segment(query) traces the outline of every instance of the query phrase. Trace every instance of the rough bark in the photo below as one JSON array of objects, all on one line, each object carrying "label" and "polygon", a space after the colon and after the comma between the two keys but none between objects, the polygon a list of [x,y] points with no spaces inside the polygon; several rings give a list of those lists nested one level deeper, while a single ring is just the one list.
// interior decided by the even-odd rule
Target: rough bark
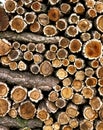
[{"label": "rough bark", "polygon": [[51,76],[45,77],[44,77],[40,75],[34,75],[28,72],[23,72],[11,71],[8,69],[4,68],[0,68],[0,80],[3,81],[7,82],[11,84],[14,84],[23,86],[27,88],[38,88],[44,91],[50,91],[53,87],[54,86],[58,84],[59,82],[60,81],[56,78]]},{"label": "rough bark", "polygon": [[51,37],[47,37],[35,34],[28,32],[24,32],[19,34],[14,32],[6,31],[4,32],[0,32],[0,38],[4,38],[8,40],[18,41],[25,42],[31,42],[40,43],[38,42],[44,43],[48,43],[46,44],[50,43],[54,43],[55,44],[56,42],[57,44],[60,38],[59,36]]},{"label": "rough bark", "polygon": [[1,118],[0,119],[0,125],[3,125],[5,127],[10,127],[21,128],[25,127],[34,128],[38,127],[37,128],[39,127],[40,129],[42,126],[42,122],[38,119],[37,118],[29,120],[25,120],[19,117],[18,117],[14,119],[10,117],[6,116]]}]

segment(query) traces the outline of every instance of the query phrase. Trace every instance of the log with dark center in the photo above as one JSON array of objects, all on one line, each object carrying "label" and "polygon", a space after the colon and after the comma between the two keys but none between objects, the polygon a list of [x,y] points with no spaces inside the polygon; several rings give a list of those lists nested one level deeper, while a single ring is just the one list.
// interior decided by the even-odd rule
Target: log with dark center
[{"label": "log with dark center", "polygon": [[58,84],[59,82],[60,81],[56,78],[51,76],[45,77],[44,77],[40,75],[34,75],[28,72],[20,72],[14,71],[16,72],[11,71],[8,69],[4,68],[0,68],[0,80],[3,81],[7,82],[11,84],[14,84],[23,86],[27,88],[36,88],[40,89],[44,91],[50,91],[53,87],[54,86]]},{"label": "log with dark center", "polygon": [[27,42],[31,42],[40,43],[38,42],[43,43],[47,43],[45,44],[52,43],[58,43],[60,38],[60,36],[48,37],[43,36],[31,33],[32,32],[23,32],[20,34],[18,34],[14,32],[8,31],[4,31],[6,32],[0,32],[0,38],[4,38],[8,40],[18,41]]}]

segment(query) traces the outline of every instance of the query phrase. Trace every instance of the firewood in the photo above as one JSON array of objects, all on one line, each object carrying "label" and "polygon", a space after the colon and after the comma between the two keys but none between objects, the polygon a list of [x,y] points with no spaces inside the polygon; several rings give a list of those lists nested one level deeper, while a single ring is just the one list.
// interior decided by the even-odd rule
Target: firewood
[{"label": "firewood", "polygon": [[40,68],[38,64],[32,64],[30,67],[30,72],[31,70],[32,74],[38,74],[40,72]]},{"label": "firewood", "polygon": [[103,95],[103,84],[102,86],[98,88],[99,93],[102,97]]},{"label": "firewood", "polygon": [[38,21],[34,21],[33,24],[30,25],[30,31],[34,33],[39,33],[41,30],[41,26]]},{"label": "firewood", "polygon": [[92,8],[90,8],[89,10],[88,8],[87,15],[88,17],[93,19],[94,18],[97,16],[97,12],[96,9]]},{"label": "firewood", "polygon": [[[0,75],[0,80],[3,80],[12,84],[14,84],[14,83],[18,85],[24,86],[28,88],[34,88],[32,87],[40,88],[40,89],[45,91],[49,91],[51,90],[53,86],[57,85],[59,82],[60,81],[56,78],[52,77],[43,77],[39,75],[37,76],[35,76],[27,72],[21,73],[23,72],[16,73],[18,72],[12,72],[8,69],[0,68],[0,73],[1,77]],[[30,77],[30,81],[29,79]]]},{"label": "firewood", "polygon": [[50,51],[52,52],[56,52],[58,48],[57,45],[53,44],[51,45],[50,46]]},{"label": "firewood", "polygon": [[103,104],[102,100],[103,92],[103,51],[102,47],[103,39],[103,23],[102,25],[103,17],[103,0],[65,0],[67,1],[59,0],[15,0],[17,1],[7,0],[0,4],[0,66],[0,103],[0,124],[1,128],[24,130],[71,130],[75,129],[82,130],[95,130],[102,129],[103,111]]},{"label": "firewood", "polygon": [[90,107],[91,106],[86,106],[83,111],[83,115],[85,119],[92,121],[96,119],[97,117],[97,112]]},{"label": "firewood", "polygon": [[50,117],[49,119],[44,122],[46,126],[54,124],[53,123],[53,118]]},{"label": "firewood", "polygon": [[9,90],[9,89],[8,85],[4,82],[0,82],[0,97],[4,98],[2,97],[7,97]]},{"label": "firewood", "polygon": [[53,129],[58,130],[60,129],[60,123],[58,122],[56,122],[52,125]]},{"label": "firewood", "polygon": [[23,15],[25,13],[25,9],[21,6],[18,6],[16,10],[17,14],[19,15]]},{"label": "firewood", "polygon": [[27,67],[26,63],[21,60],[20,60],[17,66],[17,67],[19,70],[20,71],[24,71],[28,68]]},{"label": "firewood", "polygon": [[61,90],[61,97],[67,100],[71,99],[73,96],[73,89],[70,87],[63,87]]},{"label": "firewood", "polygon": [[5,10],[1,5],[0,7],[0,31],[4,31],[8,28],[9,24],[9,18],[7,14],[6,15]]},{"label": "firewood", "polygon": [[73,95],[72,101],[74,104],[79,105],[84,103],[85,101],[84,97],[83,96],[83,95],[76,93]]},{"label": "firewood", "polygon": [[40,64],[43,60],[43,56],[40,54],[37,53],[33,55],[33,59],[35,64]]},{"label": "firewood", "polygon": [[55,22],[55,21],[59,20],[60,16],[60,12],[59,8],[53,7],[49,9],[51,10],[48,11],[48,16],[50,20]]},{"label": "firewood", "polygon": [[0,105],[1,103],[0,108],[1,111],[0,112],[0,117],[3,117],[9,112],[11,104],[8,100],[4,98],[0,98]]},{"label": "firewood", "polygon": [[63,48],[67,48],[68,47],[70,42],[69,39],[68,39],[65,37],[61,37],[59,41],[59,46]]},{"label": "firewood", "polygon": [[27,96],[27,89],[22,87],[23,86],[14,86],[14,87],[11,92],[11,99],[16,103],[17,103],[21,102],[25,100]]},{"label": "firewood", "polygon": [[46,51],[45,55],[46,59],[50,60],[51,61],[55,60],[56,58],[56,53],[55,52],[51,52],[49,49],[48,51]]},{"label": "firewood", "polygon": [[95,96],[95,97],[92,98],[89,102],[89,103],[91,106],[93,110],[100,110],[101,106],[102,106],[102,102],[100,98]]},{"label": "firewood", "polygon": [[22,32],[25,28],[26,26],[26,24],[22,16],[18,15],[16,16],[12,19],[11,20],[9,23],[12,30],[14,31],[14,30],[18,33]]},{"label": "firewood", "polygon": [[27,42],[32,42],[39,43],[37,42],[48,43],[57,43],[58,42],[60,37],[59,36],[53,37],[47,37],[41,36],[31,33],[24,32],[20,34],[20,35],[14,32],[6,31],[1,33],[0,31],[0,38],[5,38],[9,40],[11,40],[11,39],[15,41],[20,41],[24,42],[22,41]]},{"label": "firewood", "polygon": [[55,103],[55,105],[59,108],[64,108],[66,105],[66,100],[62,98],[58,98]]},{"label": "firewood", "polygon": [[47,100],[46,103],[47,108],[50,114],[51,113],[56,113],[58,109],[59,108],[55,105],[56,104],[52,102]]},{"label": "firewood", "polygon": [[[69,47],[70,51],[74,53],[77,53],[82,50],[81,49],[82,44],[80,40],[78,39],[74,39],[70,41]],[[75,45],[75,43],[76,43],[76,44]]]},{"label": "firewood", "polygon": [[58,123],[59,121],[60,125],[64,125],[68,124],[69,120],[69,118],[65,112],[60,112],[58,116]]},{"label": "firewood", "polygon": [[62,18],[63,19],[58,19],[60,20],[56,21],[56,27],[59,31],[63,31],[66,30],[67,26],[67,21],[66,20]]},{"label": "firewood", "polygon": [[25,16],[24,18],[27,24],[33,24],[37,16],[36,16],[34,12],[27,12],[26,11]]},{"label": "firewood", "polygon": [[6,55],[10,52],[12,47],[11,48],[11,44],[8,40],[4,39],[0,39],[0,56],[2,56]]},{"label": "firewood", "polygon": [[86,99],[92,99],[95,94],[95,92],[92,88],[88,87],[83,87],[82,92],[81,92],[85,98]]},{"label": "firewood", "polygon": [[40,68],[40,74],[45,75],[43,76],[48,76],[52,74],[53,70],[53,68],[50,62],[46,60],[45,61],[41,63]]},{"label": "firewood", "polygon": [[8,0],[7,0],[4,5],[4,8],[7,13],[14,13],[17,7],[17,5],[16,1]]},{"label": "firewood", "polygon": [[[98,58],[101,55],[101,41],[96,39],[93,39],[86,42],[86,43],[83,49],[84,56],[89,59],[95,59]],[[94,53],[95,51],[96,53]],[[90,48],[91,47],[91,49]],[[92,49],[92,50],[91,50]]]},{"label": "firewood", "polygon": [[8,66],[11,62],[8,57],[7,54],[6,56],[2,56],[0,60],[1,64],[4,66]]},{"label": "firewood", "polygon": [[19,107],[18,110],[18,112],[21,118],[22,117],[24,119],[29,120],[27,119],[31,119],[35,116],[36,110],[35,106],[32,102],[28,101],[24,101],[26,102],[22,102]]},{"label": "firewood", "polygon": [[70,104],[69,104],[66,109],[66,112],[67,116],[72,118],[77,117],[79,113],[78,108],[76,105]]},{"label": "firewood", "polygon": [[68,26],[65,32],[68,37],[76,37],[78,34],[78,30],[76,26],[72,25],[71,25],[69,26]]},{"label": "firewood", "polygon": [[26,61],[31,61],[33,58],[33,53],[30,51],[26,51],[25,53],[24,51],[24,56],[23,56]]},{"label": "firewood", "polygon": [[72,88],[77,92],[81,91],[83,87],[83,82],[80,80],[78,80],[74,79],[72,83]]},{"label": "firewood", "polygon": [[68,14],[70,12],[71,8],[70,4],[64,3],[63,2],[60,6],[61,12],[65,14]]},{"label": "firewood", "polygon": [[71,78],[68,77],[62,80],[63,86],[67,87],[70,86],[72,81]]},{"label": "firewood", "polygon": [[102,66],[99,66],[96,70],[96,74],[98,78],[102,78],[103,76],[102,74],[103,68]]},{"label": "firewood", "polygon": [[89,67],[87,68],[85,68],[85,75],[88,76],[88,77],[93,75],[94,73],[94,72],[93,68]]},{"label": "firewood", "polygon": [[78,2],[74,8],[74,12],[78,14],[83,14],[85,12],[85,8],[83,4]]},{"label": "firewood", "polygon": [[12,43],[12,45],[15,50],[20,48],[20,43],[16,41]]},{"label": "firewood", "polygon": [[1,118],[0,119],[0,125],[2,125],[8,127],[14,127],[18,128],[25,127],[33,128],[40,127],[38,128],[42,127],[42,122],[38,119],[36,118],[28,120],[25,120],[19,117],[15,118],[14,119],[8,116],[6,116]]},{"label": "firewood", "polygon": [[37,118],[41,120],[42,121],[44,121],[48,119],[49,117],[49,112],[48,114],[47,110],[43,109],[38,109],[37,112]]},{"label": "firewood", "polygon": [[64,125],[62,128],[62,130],[74,130],[68,125]]},{"label": "firewood", "polygon": [[60,68],[62,65],[62,61],[61,60],[56,58],[56,59],[52,61],[52,66],[55,68]]},{"label": "firewood", "polygon": [[14,50],[12,49],[8,55],[9,60],[12,61],[17,61],[23,58],[23,53],[18,49]]},{"label": "firewood", "polygon": [[66,49],[62,48],[60,49],[58,49],[57,54],[58,59],[63,59],[67,58],[68,53]]},{"label": "firewood", "polygon": [[32,102],[36,102],[36,103],[41,100],[42,100],[43,96],[43,95],[40,89],[33,88],[33,89],[28,92],[28,96]]},{"label": "firewood", "polygon": [[86,42],[87,41],[91,39],[91,34],[86,32],[87,33],[83,32],[85,33],[82,33],[80,37],[81,37],[82,41]]},{"label": "firewood", "polygon": [[68,22],[71,24],[77,24],[79,22],[80,16],[79,17],[76,13],[72,13],[68,19]]},{"label": "firewood", "polygon": [[95,8],[98,14],[99,12],[101,14],[103,11],[103,3],[100,1],[101,2],[97,1],[95,5]]},{"label": "firewood", "polygon": [[80,130],[85,130],[90,129],[88,130],[93,130],[93,122],[88,120],[85,120],[84,118],[84,120],[80,122]]},{"label": "firewood", "polygon": [[34,52],[35,50],[35,43],[31,43],[31,42],[27,44],[27,48],[29,52],[30,51]]},{"label": "firewood", "polygon": [[52,126],[50,125],[44,125],[43,128],[43,130],[53,130]]},{"label": "firewood", "polygon": [[88,8],[90,8],[94,7],[95,3],[95,0],[87,0],[85,3]]},{"label": "firewood", "polygon": [[77,128],[79,124],[78,120],[75,118],[76,119],[71,119],[69,120],[69,124],[71,128]]},{"label": "firewood", "polygon": [[48,100],[52,102],[54,102],[58,99],[59,93],[55,91],[51,91],[48,96]]},{"label": "firewood", "polygon": [[97,82],[97,79],[94,77],[88,77],[88,79],[87,77],[85,81],[86,85],[86,86],[91,87],[91,88],[96,86]]},{"label": "firewood", "polygon": [[31,9],[35,12],[44,12],[46,10],[46,6],[43,4],[37,1],[34,1],[31,5]]},{"label": "firewood", "polygon": [[16,109],[12,107],[8,113],[8,115],[12,118],[16,118],[18,114]]},{"label": "firewood", "polygon": [[53,25],[47,25],[43,28],[43,32],[45,36],[50,37],[55,36],[57,34],[57,30],[55,26]]},{"label": "firewood", "polygon": [[36,52],[43,53],[45,50],[45,45],[43,43],[39,43],[35,45],[36,51]]},{"label": "firewood", "polygon": [[46,26],[48,23],[49,25],[50,20],[49,22],[49,18],[47,14],[43,13],[42,13],[38,15],[38,21],[41,25]]},{"label": "firewood", "polygon": [[20,45],[20,49],[23,53],[24,52],[27,50],[27,45],[23,44]]},{"label": "firewood", "polygon": [[96,125],[96,130],[102,129],[103,127],[103,121],[98,121]]}]

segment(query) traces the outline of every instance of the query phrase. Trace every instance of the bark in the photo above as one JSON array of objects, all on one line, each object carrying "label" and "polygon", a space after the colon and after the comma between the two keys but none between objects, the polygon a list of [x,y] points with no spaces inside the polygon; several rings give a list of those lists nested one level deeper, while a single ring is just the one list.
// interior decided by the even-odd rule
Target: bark
[{"label": "bark", "polygon": [[55,44],[56,42],[57,44],[60,38],[59,36],[51,37],[47,37],[35,34],[28,32],[23,32],[19,34],[14,32],[6,31],[4,32],[0,32],[0,38],[4,38],[8,40],[18,41],[25,42],[32,42],[39,43],[37,42],[44,43],[54,43]]},{"label": "bark", "polygon": [[4,126],[0,125],[0,130],[9,130],[9,128]]},{"label": "bark", "polygon": [[11,84],[14,84],[23,86],[27,88],[38,88],[44,91],[50,91],[53,87],[54,86],[58,84],[59,82],[60,81],[56,78],[51,76],[46,77],[39,75],[34,75],[28,72],[21,72],[15,71],[11,71],[8,69],[4,68],[0,68],[0,80]]},{"label": "bark", "polygon": [[14,119],[10,117],[6,116],[1,118],[0,119],[0,125],[3,125],[5,127],[10,127],[21,128],[25,127],[34,128],[37,128],[35,127],[39,128],[37,127],[41,128],[43,124],[42,123],[39,119],[35,118],[30,120],[25,120],[19,117],[18,117]]}]

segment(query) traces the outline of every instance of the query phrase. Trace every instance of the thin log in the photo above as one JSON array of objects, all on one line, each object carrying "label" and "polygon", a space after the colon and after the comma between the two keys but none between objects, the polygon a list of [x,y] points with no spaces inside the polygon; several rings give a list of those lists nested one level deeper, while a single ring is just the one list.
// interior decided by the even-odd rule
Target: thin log
[{"label": "thin log", "polygon": [[0,80],[10,83],[10,84],[14,84],[23,86],[27,88],[36,88],[40,89],[44,91],[50,91],[53,87],[54,86],[58,84],[59,82],[59,80],[58,79],[51,76],[45,77],[44,77],[40,75],[34,75],[28,72],[22,72],[24,73],[15,71],[11,71],[8,69],[4,68],[0,68]]},{"label": "thin log", "polygon": [[59,36],[49,37],[47,37],[39,35],[33,34],[34,33],[25,32],[18,34],[14,32],[6,31],[4,32],[0,32],[0,38],[4,38],[10,40],[17,41],[28,42],[32,42],[39,43],[37,42],[44,43],[58,43],[58,42],[60,38]]},{"label": "thin log", "polygon": [[37,118],[29,120],[25,120],[19,117],[18,117],[14,119],[10,117],[6,116],[1,118],[0,119],[0,125],[2,125],[6,127],[14,127],[19,128],[23,127],[21,128],[25,127],[34,128],[38,127],[42,127],[42,122],[38,119]]}]

